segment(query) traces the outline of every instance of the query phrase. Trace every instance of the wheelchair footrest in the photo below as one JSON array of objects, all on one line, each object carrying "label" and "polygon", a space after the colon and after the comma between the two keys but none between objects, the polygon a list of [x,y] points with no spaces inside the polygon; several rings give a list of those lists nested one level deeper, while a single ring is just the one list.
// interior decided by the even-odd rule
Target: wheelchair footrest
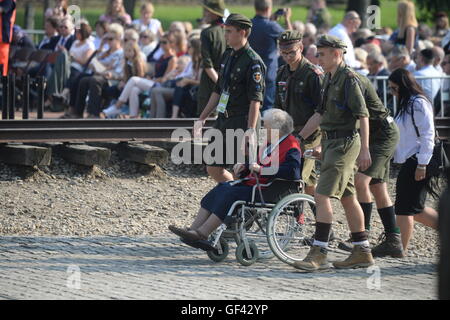
[{"label": "wheelchair footrest", "polygon": [[203,240],[191,241],[181,238],[180,239],[181,241],[186,244],[192,247],[206,251],[212,251],[217,249],[213,247],[211,242],[206,240]]}]

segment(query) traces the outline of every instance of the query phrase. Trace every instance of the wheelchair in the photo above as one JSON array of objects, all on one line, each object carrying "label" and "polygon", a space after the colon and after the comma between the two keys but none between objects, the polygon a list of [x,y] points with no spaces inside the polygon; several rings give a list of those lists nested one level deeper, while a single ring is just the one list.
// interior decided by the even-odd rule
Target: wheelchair
[{"label": "wheelchair", "polygon": [[315,202],[312,197],[302,194],[304,183],[300,180],[295,181],[276,179],[267,184],[253,186],[252,200],[248,202],[239,200],[233,203],[222,225],[212,233],[209,239],[212,249],[206,250],[209,258],[217,263],[226,259],[229,254],[229,241],[234,240],[237,246],[235,254],[237,261],[244,266],[249,266],[259,260],[272,258],[274,255],[283,262],[291,264],[304,258],[304,254],[309,248],[309,240],[314,231]]}]

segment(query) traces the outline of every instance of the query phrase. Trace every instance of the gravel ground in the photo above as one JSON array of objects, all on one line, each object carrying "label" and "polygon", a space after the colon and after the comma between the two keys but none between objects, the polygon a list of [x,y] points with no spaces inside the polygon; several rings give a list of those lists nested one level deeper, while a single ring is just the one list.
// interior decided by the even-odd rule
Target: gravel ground
[{"label": "gravel ground", "polygon": [[[152,167],[140,165],[121,160],[113,153],[110,166],[106,168],[96,168],[88,169],[68,163],[54,155],[51,166],[39,168],[24,168],[4,165],[0,163],[0,236],[139,236],[168,234],[168,224],[189,225],[197,212],[199,203],[204,194],[216,184],[208,178],[203,166],[176,166],[170,163],[162,167]],[[412,257],[438,257],[438,235],[436,231],[416,223],[415,230],[408,255]],[[348,235],[347,225],[340,202],[333,201],[335,216],[334,231],[339,238],[346,239]],[[375,244],[383,227],[374,207],[371,237],[371,242]],[[393,199],[395,199],[395,169],[389,187]],[[436,207],[436,201],[431,201],[428,205]]]}]

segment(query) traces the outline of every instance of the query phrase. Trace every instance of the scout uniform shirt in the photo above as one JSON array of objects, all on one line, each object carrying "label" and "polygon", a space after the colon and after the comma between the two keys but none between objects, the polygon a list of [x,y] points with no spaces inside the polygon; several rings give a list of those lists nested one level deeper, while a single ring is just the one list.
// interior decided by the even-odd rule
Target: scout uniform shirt
[{"label": "scout uniform shirt", "polygon": [[323,131],[351,131],[359,128],[359,123],[358,119],[361,117],[369,117],[369,113],[367,109],[364,97],[356,78],[356,72],[349,67],[345,63],[341,63],[338,67],[332,79],[329,72],[325,77],[322,92],[322,102],[317,112],[322,115],[322,119],[320,127]]},{"label": "scout uniform shirt", "polygon": [[[275,107],[283,110],[290,114],[294,121],[294,126],[296,131],[300,131],[308,121],[314,114],[316,109],[320,103],[320,97],[323,78],[323,74],[321,70],[304,57],[303,56],[300,63],[295,71],[290,71],[289,66],[287,64],[279,68],[276,80],[276,92]],[[316,137],[319,131],[317,130],[311,137]]]},{"label": "scout uniform shirt", "polygon": [[[218,72],[220,68],[220,64],[221,58],[227,46],[224,34],[223,23],[222,17],[211,24],[211,26],[203,30],[200,35],[201,41],[201,46],[202,66],[203,70],[209,68],[213,68]],[[215,84],[205,72],[202,72],[200,82],[198,93],[198,106],[197,111],[199,115],[202,112],[209,100],[210,96],[214,89]]]},{"label": "scout uniform shirt", "polygon": [[222,58],[219,74],[219,78],[214,90],[217,94],[221,95],[225,92],[229,92],[229,99],[224,113],[219,113],[219,118],[223,117],[227,118],[240,115],[244,116],[248,115],[251,101],[256,101],[263,102],[265,85],[264,79],[266,68],[262,60],[252,48],[247,43],[244,47],[235,52],[232,48],[226,50]]}]

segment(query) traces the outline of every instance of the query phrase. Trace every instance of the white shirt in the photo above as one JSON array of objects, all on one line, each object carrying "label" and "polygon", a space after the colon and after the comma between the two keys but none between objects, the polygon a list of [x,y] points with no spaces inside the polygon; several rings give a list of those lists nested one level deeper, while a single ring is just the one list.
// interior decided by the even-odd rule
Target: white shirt
[{"label": "white shirt", "polygon": [[360,62],[356,60],[354,50],[353,44],[350,37],[347,32],[345,26],[340,23],[331,29],[328,34],[337,37],[343,41],[344,41],[347,46],[345,57],[344,57],[346,64],[353,68],[360,68],[361,66]]},{"label": "white shirt", "polygon": [[155,35],[158,35],[161,27],[161,22],[157,19],[150,19],[150,23],[148,24],[144,24],[141,19],[135,19],[132,24],[136,26],[138,30],[138,32],[142,32],[143,31],[148,30],[152,31]]},{"label": "white shirt", "polygon": [[411,60],[409,64],[405,67],[406,70],[414,74],[416,71],[416,64],[415,62]]},{"label": "white shirt", "polygon": [[396,117],[395,121],[398,126],[400,133],[400,139],[394,155],[394,163],[405,163],[407,159],[415,155],[417,155],[418,163],[422,165],[427,165],[429,162],[433,154],[435,135],[434,117],[433,110],[431,103],[422,97],[411,97],[408,107],[410,111],[410,104],[413,103],[414,113],[414,120],[418,130],[420,137],[418,137],[412,120],[411,114],[406,112]]},{"label": "white shirt", "polygon": [[[84,43],[85,44],[79,45],[80,43],[77,39],[71,47],[70,52],[70,56],[73,57],[78,60],[86,58],[86,55],[89,50],[95,51],[95,46],[93,42],[89,39]],[[83,66],[76,62],[72,62],[70,67],[73,67],[79,71],[83,71]]]},{"label": "white shirt", "polygon": [[[437,94],[440,88],[441,84],[441,79],[422,79],[424,80],[417,79],[417,82],[420,84],[424,91],[427,97],[433,101]],[[432,66],[434,65],[428,65],[419,70],[417,70],[414,74],[414,76],[441,77],[443,75]]]}]

